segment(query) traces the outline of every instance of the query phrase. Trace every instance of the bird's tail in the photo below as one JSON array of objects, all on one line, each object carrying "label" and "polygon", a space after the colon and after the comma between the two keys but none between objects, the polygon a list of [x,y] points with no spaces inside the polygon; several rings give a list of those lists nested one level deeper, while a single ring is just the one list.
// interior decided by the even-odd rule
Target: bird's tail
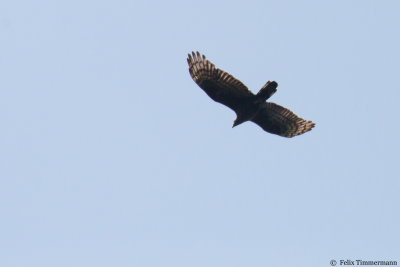
[{"label": "bird's tail", "polygon": [[265,101],[271,97],[277,90],[277,86],[278,86],[277,82],[273,81],[268,81],[260,90],[257,94],[257,97]]}]

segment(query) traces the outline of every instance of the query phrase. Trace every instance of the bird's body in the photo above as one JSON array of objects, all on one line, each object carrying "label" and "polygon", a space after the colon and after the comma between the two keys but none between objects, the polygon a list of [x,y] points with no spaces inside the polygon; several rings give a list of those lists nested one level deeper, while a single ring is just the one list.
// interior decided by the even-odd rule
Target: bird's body
[{"label": "bird's body", "polygon": [[257,124],[267,132],[286,137],[291,137],[302,134],[312,129],[315,125],[313,122],[302,119],[289,110],[276,104],[265,101],[269,98],[276,92],[278,84],[274,81],[268,81],[257,94],[254,94],[241,82],[228,73],[215,67],[211,62],[198,52],[196,53],[192,52],[188,57],[189,71],[192,78],[207,94],[211,98],[215,101],[225,105],[235,111],[237,117],[232,127],[234,127],[246,121],[251,121]]}]

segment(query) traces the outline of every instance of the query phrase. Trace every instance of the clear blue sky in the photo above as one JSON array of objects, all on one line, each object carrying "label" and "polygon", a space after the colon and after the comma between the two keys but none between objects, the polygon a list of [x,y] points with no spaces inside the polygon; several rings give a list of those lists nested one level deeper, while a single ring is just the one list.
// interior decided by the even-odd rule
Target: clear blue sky
[{"label": "clear blue sky", "polygon": [[[102,266],[166,267],[329,266],[330,259],[396,260],[400,263],[399,163],[400,35],[400,1],[355,0],[325,1],[141,1],[76,1],[32,1],[0,1],[0,215],[0,267],[75,267]],[[218,66],[234,75],[255,92],[269,79],[279,82],[278,92],[270,100],[291,109],[300,116],[316,122],[317,127],[305,135],[288,139],[266,133],[255,124],[247,123],[231,129],[235,115],[231,110],[211,100],[190,78],[185,57],[191,50],[199,50]]]}]

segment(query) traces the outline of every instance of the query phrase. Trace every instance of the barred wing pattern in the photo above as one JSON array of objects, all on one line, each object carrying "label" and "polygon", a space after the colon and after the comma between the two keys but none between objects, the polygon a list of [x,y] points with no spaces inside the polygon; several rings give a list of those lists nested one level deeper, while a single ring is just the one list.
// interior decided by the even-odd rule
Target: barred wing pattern
[{"label": "barred wing pattern", "polygon": [[281,106],[271,102],[265,102],[263,107],[255,117],[251,121],[257,124],[266,131],[275,134],[285,137],[293,137],[302,134],[311,130],[315,125],[312,121],[308,121],[301,118],[296,115],[291,111]]},{"label": "barred wing pattern", "polygon": [[207,60],[206,57],[198,52],[196,53],[192,52],[192,54],[188,54],[189,71],[192,78],[208,95],[211,98],[215,101],[227,106],[235,111],[244,99],[249,98],[254,96],[243,83],[228,73],[220,69],[216,68],[214,64]]}]

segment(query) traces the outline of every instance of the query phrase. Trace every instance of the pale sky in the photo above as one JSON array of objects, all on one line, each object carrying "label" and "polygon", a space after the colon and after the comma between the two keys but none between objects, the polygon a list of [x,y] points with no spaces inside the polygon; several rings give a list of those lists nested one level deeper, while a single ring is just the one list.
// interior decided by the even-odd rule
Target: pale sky
[{"label": "pale sky", "polygon": [[[392,0],[286,1],[172,1],[17,0],[0,2],[0,214],[0,267],[75,267],[102,266],[167,267],[330,266],[330,260],[400,260],[400,204],[399,137],[400,2]],[[256,93],[268,79],[279,82],[278,92],[269,100],[293,110],[299,116],[317,123],[312,132],[290,139],[268,134],[250,121],[231,129],[235,114],[226,107],[211,100],[189,77],[186,56],[192,50],[199,50],[218,67],[232,74]]]}]

